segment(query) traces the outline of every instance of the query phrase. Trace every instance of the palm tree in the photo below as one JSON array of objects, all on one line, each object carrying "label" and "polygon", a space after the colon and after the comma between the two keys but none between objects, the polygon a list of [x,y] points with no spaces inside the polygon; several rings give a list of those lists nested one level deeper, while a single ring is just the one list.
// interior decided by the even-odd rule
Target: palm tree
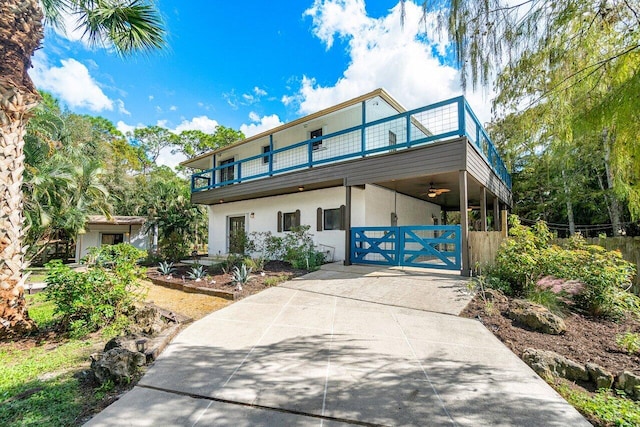
[{"label": "palm tree", "polygon": [[28,74],[33,53],[40,45],[44,35],[43,21],[60,26],[62,14],[70,14],[77,18],[78,28],[84,29],[86,38],[93,44],[110,46],[122,54],[149,50],[163,46],[165,35],[160,16],[154,6],[146,0],[4,0],[0,4],[0,127],[0,338],[30,331],[35,327],[27,314],[23,295],[24,281],[23,271],[25,267],[23,241],[24,225],[22,184],[24,167],[24,134],[30,111],[37,105],[40,98]]}]

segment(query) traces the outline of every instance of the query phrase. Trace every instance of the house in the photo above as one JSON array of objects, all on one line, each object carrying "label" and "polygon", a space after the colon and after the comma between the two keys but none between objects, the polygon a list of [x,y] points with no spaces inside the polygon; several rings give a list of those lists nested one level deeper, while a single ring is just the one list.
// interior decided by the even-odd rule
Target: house
[{"label": "house", "polygon": [[76,241],[76,250],[75,261],[78,262],[88,254],[89,248],[122,243],[129,243],[135,247],[142,250],[148,250],[150,247],[150,231],[143,227],[147,218],[138,216],[114,216],[110,218],[100,215],[91,215],[87,222],[84,233],[78,234]]},{"label": "house", "polygon": [[[476,228],[484,230],[500,228],[500,213],[511,205],[511,179],[496,149],[464,98],[459,97],[407,111],[382,88],[291,122],[217,150],[187,160],[181,164],[198,171],[191,176],[192,202],[208,206],[209,230],[209,256],[229,253],[230,235],[234,230],[243,229],[248,233],[266,231],[279,235],[297,224],[311,225],[316,245],[335,261],[432,267],[459,270],[464,274],[469,273],[469,254],[468,241],[470,208],[477,211]],[[459,211],[458,224],[446,224],[447,217],[443,212]]]}]

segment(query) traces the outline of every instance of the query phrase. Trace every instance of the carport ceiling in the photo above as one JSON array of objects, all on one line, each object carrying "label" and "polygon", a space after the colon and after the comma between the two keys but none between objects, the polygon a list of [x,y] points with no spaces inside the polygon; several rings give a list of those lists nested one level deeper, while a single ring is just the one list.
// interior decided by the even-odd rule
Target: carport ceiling
[{"label": "carport ceiling", "polygon": [[[429,175],[407,179],[375,183],[403,194],[431,202],[439,205],[449,210],[459,210],[460,201],[459,178],[458,172],[454,172],[445,174]],[[481,185],[468,174],[468,206],[480,206],[480,197]],[[451,191],[432,198],[428,197],[428,191],[432,182],[435,188],[446,188]],[[490,209],[493,205],[493,195],[487,191],[487,208]]]}]

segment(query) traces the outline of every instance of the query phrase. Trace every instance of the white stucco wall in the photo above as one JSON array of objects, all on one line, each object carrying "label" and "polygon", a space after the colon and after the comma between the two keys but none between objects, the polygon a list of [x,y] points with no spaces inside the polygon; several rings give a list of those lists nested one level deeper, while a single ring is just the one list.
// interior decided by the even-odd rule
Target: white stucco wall
[{"label": "white stucco wall", "polygon": [[129,243],[138,249],[145,250],[149,250],[149,238],[148,234],[144,233],[141,225],[132,225],[130,230],[129,225],[103,225],[93,225],[87,226],[85,234],[80,234],[77,236],[76,251],[76,263],[88,254],[88,249],[92,247],[99,247],[101,244],[102,234],[117,234],[124,233],[124,243]]},{"label": "white stucco wall", "polygon": [[[365,198],[366,209],[364,226],[387,226],[391,225],[391,213],[395,212],[397,216],[397,225],[401,226],[408,225],[433,225],[433,216],[440,217],[440,206],[435,204],[394,192],[394,191],[374,185],[366,185]],[[352,226],[357,226],[354,222]]]},{"label": "white stucco wall", "polygon": [[[208,207],[209,219],[209,256],[222,255],[228,253],[228,221],[230,217],[245,216],[245,229],[247,233],[271,231],[275,235],[282,236],[286,233],[277,233],[277,212],[294,212],[299,209],[301,213],[301,224],[311,226],[310,231],[316,244],[333,248],[335,261],[345,260],[345,230],[316,230],[316,222],[317,208],[328,209],[338,208],[346,203],[346,190],[343,186],[332,188],[244,201],[212,205]],[[352,195],[351,226],[389,226],[391,222],[391,212],[397,212],[399,225],[433,225],[432,215],[439,216],[440,206],[400,194],[388,189],[368,184],[364,189],[353,187]]]},{"label": "white stucco wall", "polygon": [[277,233],[277,212],[294,212],[299,209],[301,225],[309,225],[314,242],[318,245],[323,245],[333,248],[335,252],[334,260],[344,260],[344,230],[330,230],[316,231],[316,222],[317,208],[328,209],[338,208],[346,203],[344,186],[325,189],[244,201],[219,204],[208,207],[209,219],[209,255],[213,256],[228,253],[228,217],[245,216],[245,229],[246,233],[271,231],[275,235],[282,236],[286,233]]}]

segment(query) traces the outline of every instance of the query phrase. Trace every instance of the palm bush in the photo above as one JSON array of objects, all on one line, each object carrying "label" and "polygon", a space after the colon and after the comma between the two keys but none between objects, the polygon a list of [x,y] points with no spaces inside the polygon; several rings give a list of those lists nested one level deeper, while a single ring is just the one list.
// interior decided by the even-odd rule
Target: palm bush
[{"label": "palm bush", "polygon": [[243,264],[239,267],[234,267],[232,271],[232,283],[236,284],[240,290],[242,290],[242,286],[247,284],[253,277],[249,274],[253,271],[251,267],[247,268],[246,264]]},{"label": "palm bush", "polygon": [[206,278],[207,274],[207,271],[205,267],[201,265],[194,265],[188,273],[188,277],[193,280],[197,281],[201,281],[202,279]]},{"label": "palm bush", "polygon": [[159,263],[158,271],[165,276],[169,276],[176,271],[173,262],[164,261]]}]

